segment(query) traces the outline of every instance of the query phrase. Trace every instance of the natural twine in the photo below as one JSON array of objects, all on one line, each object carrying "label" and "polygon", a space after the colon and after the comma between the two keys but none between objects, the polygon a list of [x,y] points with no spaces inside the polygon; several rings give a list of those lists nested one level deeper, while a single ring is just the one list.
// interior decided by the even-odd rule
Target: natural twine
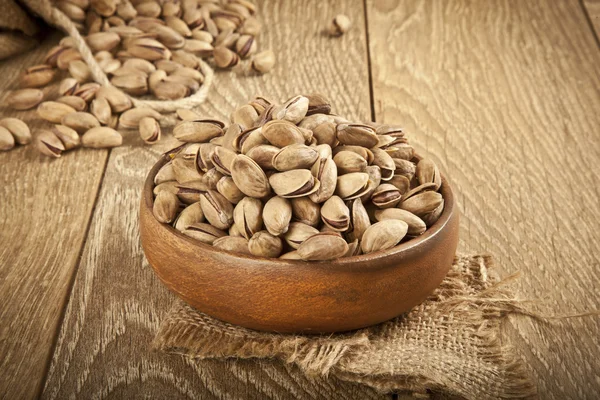
[{"label": "natural twine", "polygon": [[[214,72],[210,66],[200,58],[196,57],[199,62],[200,70],[204,76],[204,80],[202,85],[198,91],[192,95],[181,99],[164,101],[158,100],[147,100],[139,99],[129,96],[136,107],[149,107],[161,113],[172,113],[181,108],[187,109],[191,109],[199,105],[205,101],[209,90],[212,84]],[[90,69],[91,75],[96,82],[104,86],[112,86],[107,76],[97,62],[85,41],[74,24],[65,14],[53,6],[52,9],[49,22],[65,30],[67,34],[73,38],[75,46]],[[172,126],[175,122],[175,118],[162,118],[161,125]]]}]

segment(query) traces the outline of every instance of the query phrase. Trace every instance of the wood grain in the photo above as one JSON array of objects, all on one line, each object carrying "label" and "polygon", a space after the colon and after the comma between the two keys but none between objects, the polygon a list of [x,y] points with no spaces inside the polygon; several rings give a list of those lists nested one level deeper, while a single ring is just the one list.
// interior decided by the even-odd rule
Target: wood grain
[{"label": "wood grain", "polygon": [[[40,390],[76,267],[107,157],[107,151],[82,150],[66,153],[59,159],[53,159],[40,155],[34,144],[0,153],[0,268],[0,372],[0,398],[17,399],[34,397]],[[18,76],[25,66],[30,66],[40,62],[49,48],[58,41],[60,35],[54,35],[35,51],[1,63],[0,104],[4,104],[4,99],[11,89],[15,89]],[[50,125],[37,118],[35,111],[15,111],[2,107],[0,115],[17,117],[27,122],[35,136],[37,129]],[[52,87],[47,93],[52,96]]]},{"label": "wood grain", "polygon": [[[523,297],[540,301],[553,313],[573,313],[600,309],[600,232],[597,227],[600,216],[598,173],[600,166],[600,113],[600,53],[580,5],[575,1],[500,1],[491,6],[486,2],[462,0],[444,2],[399,0],[395,1],[371,0],[367,4],[374,100],[377,120],[403,124],[411,141],[422,154],[434,158],[453,183],[462,212],[460,251],[490,252],[495,258],[499,269],[505,273],[522,271],[519,289]],[[600,360],[598,356],[599,317],[590,317],[543,324],[526,318],[513,318],[507,332],[537,381],[541,398],[593,398],[600,389]]]},{"label": "wood grain", "polygon": [[582,0],[582,6],[585,7],[591,23],[592,23],[592,28],[595,29],[596,35],[598,38],[600,35],[600,0]]},{"label": "wood grain", "polygon": [[[149,345],[174,296],[163,287],[144,258],[139,241],[138,208],[144,178],[161,153],[173,145],[173,139],[165,139],[158,145],[150,148],[141,144],[136,132],[126,135],[125,146],[112,151],[88,238],[43,394],[44,399],[80,398],[143,398],[259,399],[324,398],[382,398],[373,391],[358,385],[332,380],[308,379],[296,369],[274,361],[192,361],[151,351]],[[260,1],[260,17],[269,23],[259,41],[260,47],[273,49],[279,61],[273,72],[264,76],[218,73],[208,103],[201,107],[202,114],[226,120],[232,109],[259,93],[281,101],[294,94],[322,90],[334,100],[335,110],[357,118],[367,119],[370,113],[363,10],[348,0],[332,6],[316,1],[289,2]],[[342,39],[331,39],[321,34],[330,16],[345,11],[356,23],[356,29]]]}]

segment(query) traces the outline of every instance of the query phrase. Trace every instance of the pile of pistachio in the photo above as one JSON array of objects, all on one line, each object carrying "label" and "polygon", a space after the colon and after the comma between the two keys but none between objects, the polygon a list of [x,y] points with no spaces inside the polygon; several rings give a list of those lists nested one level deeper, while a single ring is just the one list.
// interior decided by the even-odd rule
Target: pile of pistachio
[{"label": "pile of pistachio", "polygon": [[282,104],[275,104],[260,96],[232,112],[228,128],[223,122],[201,117],[188,111],[180,111],[181,120],[174,129],[174,136],[185,144],[165,154],[169,160],[158,172],[155,178],[153,214],[159,222],[172,225],[184,234],[220,249],[262,257],[317,261],[353,256],[389,249],[408,239],[420,235],[440,217],[444,207],[444,200],[438,191],[441,185],[440,172],[434,163],[426,159],[416,162],[413,147],[409,145],[403,131],[395,126],[373,123],[356,123],[331,113],[330,102],[319,94],[293,97]]}]

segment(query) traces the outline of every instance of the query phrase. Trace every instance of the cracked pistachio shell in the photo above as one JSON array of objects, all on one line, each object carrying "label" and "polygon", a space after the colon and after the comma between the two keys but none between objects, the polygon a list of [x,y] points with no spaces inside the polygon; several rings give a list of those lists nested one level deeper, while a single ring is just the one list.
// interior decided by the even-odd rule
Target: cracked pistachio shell
[{"label": "cracked pistachio shell", "polygon": [[377,136],[374,129],[367,125],[357,124],[342,123],[337,125],[337,138],[339,142],[345,145],[352,145],[361,146],[367,148],[371,148],[378,144]]},{"label": "cracked pistachio shell", "polygon": [[65,78],[59,83],[58,92],[61,96],[70,96],[74,94],[75,92],[79,87],[79,83],[76,79],[72,78]]},{"label": "cracked pistachio shell", "polygon": [[275,146],[282,148],[292,144],[305,144],[305,139],[301,130],[291,122],[279,120],[273,120],[266,123],[262,128],[262,134],[268,142]]},{"label": "cracked pistachio shell", "polygon": [[243,237],[240,231],[235,223],[229,228],[228,234],[229,232],[229,236],[238,237]]},{"label": "cracked pistachio shell", "polygon": [[334,193],[336,188],[338,173],[337,168],[333,159],[329,157],[330,158],[320,158],[313,166],[311,170],[312,174],[319,180],[320,184],[318,190],[309,196],[311,201],[318,203],[322,203],[331,197]]},{"label": "cracked pistachio shell", "polygon": [[369,190],[368,186],[369,180],[369,174],[362,172],[354,172],[339,176],[338,175],[335,194],[345,200],[351,200],[362,196],[365,192]]},{"label": "cracked pistachio shell", "polygon": [[217,185],[218,181],[225,175],[222,174],[214,168],[208,170],[202,177],[201,181],[209,188],[215,190],[216,190]]},{"label": "cracked pistachio shell", "polygon": [[348,145],[340,145],[333,149],[333,156],[337,155],[340,151],[347,151],[355,153],[359,155],[366,160],[368,165],[369,165],[373,162],[374,156],[371,150],[360,146]]},{"label": "cracked pistachio shell", "polygon": [[242,131],[235,137],[232,143],[234,150],[243,153],[241,154],[246,154],[253,148],[260,145],[264,144],[268,144],[267,139],[263,136],[262,131],[262,127],[257,127]]},{"label": "cracked pistachio shell", "polygon": [[145,143],[149,144],[153,144],[159,141],[161,137],[161,129],[159,123],[154,118],[150,117],[145,117],[140,120],[139,129],[140,136]]},{"label": "cracked pistachio shell", "polygon": [[367,166],[366,172],[369,176],[369,180],[367,188],[361,198],[364,204],[366,204],[375,190],[381,183],[381,172],[379,167],[374,165]]},{"label": "cracked pistachio shell", "polygon": [[394,186],[390,184],[380,184],[374,191],[371,196],[371,200],[373,204],[379,208],[391,208],[396,206],[400,202],[401,198],[401,194],[398,189]]},{"label": "cracked pistachio shell", "polygon": [[315,162],[319,156],[318,152],[314,149],[303,144],[292,144],[281,149],[278,153],[273,156],[272,163],[273,167],[279,171],[287,171],[295,169],[301,169],[310,168]]},{"label": "cracked pistachio shell", "polygon": [[320,224],[321,220],[321,205],[314,202],[307,197],[291,198],[292,214],[294,221],[301,222],[308,225],[312,226],[316,228]]},{"label": "cracked pistachio shell", "polygon": [[235,184],[233,180],[230,176],[223,176],[217,183],[217,191],[224,196],[227,200],[233,204],[239,203],[245,196],[245,195]]},{"label": "cracked pistachio shell", "polygon": [[86,101],[80,97],[76,96],[64,96],[57,98],[56,101],[57,102],[68,105],[77,111],[84,111],[86,110],[88,105]]},{"label": "cracked pistachio shell", "polygon": [[443,210],[444,202],[442,195],[440,193],[432,191],[424,191],[408,198],[400,203],[399,208],[406,210],[414,214],[424,220],[425,223],[429,226],[435,222]]},{"label": "cracked pistachio shell", "polygon": [[23,88],[32,88],[43,87],[49,84],[54,78],[56,74],[56,70],[50,65],[43,64],[41,65],[33,66],[26,69],[24,73],[20,76],[20,86]]},{"label": "cracked pistachio shell", "polygon": [[84,112],[75,112],[64,115],[61,120],[61,124],[69,127],[81,134],[91,129],[96,127],[100,127],[100,123],[92,114]]},{"label": "cracked pistachio shell", "polygon": [[319,233],[319,230],[311,226],[298,222],[293,222],[289,224],[288,231],[284,233],[283,237],[287,244],[292,248],[297,249],[305,240],[314,235]]},{"label": "cracked pistachio shell", "polygon": [[357,238],[353,241],[348,243],[348,250],[344,257],[350,257],[357,256],[362,254],[362,250],[360,246],[360,242]]},{"label": "cracked pistachio shell", "polygon": [[11,133],[8,129],[2,126],[0,126],[0,151],[7,151],[12,149],[15,145],[15,139]]},{"label": "cracked pistachio shell", "polygon": [[381,171],[381,179],[385,181],[390,180],[394,176],[394,172],[396,168],[394,161],[390,155],[385,151],[378,148],[374,148],[370,151],[372,151],[374,157],[373,160],[373,165],[379,166]]},{"label": "cracked pistachio shell", "polygon": [[223,46],[216,46],[213,50],[213,57],[215,64],[218,68],[231,68],[235,66],[239,63],[239,58],[238,54],[227,48]]},{"label": "cracked pistachio shell", "polygon": [[231,124],[226,130],[224,135],[222,136],[223,140],[222,142],[222,146],[231,150],[238,151],[238,149],[234,146],[233,142],[243,131],[242,127],[238,124]]},{"label": "cracked pistachio shell", "polygon": [[313,148],[318,152],[320,158],[332,158],[332,147],[326,144],[319,144],[321,145],[317,145]]},{"label": "cracked pistachio shell", "polygon": [[162,182],[154,187],[153,192],[154,195],[158,195],[161,191],[168,191],[176,195],[179,190],[179,187],[177,181],[173,180],[174,181],[168,181]]},{"label": "cracked pistachio shell", "polygon": [[308,109],[306,115],[309,116],[315,114],[329,114],[331,111],[331,105],[329,100],[323,95],[319,93],[313,93],[305,96],[309,102],[308,105]]},{"label": "cracked pistachio shell", "polygon": [[200,241],[207,244],[213,244],[216,239],[226,236],[225,232],[206,223],[194,223],[181,232],[185,235],[191,237]]},{"label": "cracked pistachio shell", "polygon": [[21,89],[12,92],[5,98],[6,105],[16,110],[25,110],[30,109],[36,106],[43,100],[44,94],[41,90],[37,89]]},{"label": "cracked pistachio shell", "polygon": [[213,154],[217,146],[212,143],[202,143],[197,145],[197,151],[194,158],[196,167],[199,173],[206,172],[214,167],[212,159]]},{"label": "cracked pistachio shell", "polygon": [[60,139],[64,146],[64,150],[68,150],[81,146],[81,139],[76,131],[66,126],[62,125],[56,125],[52,128],[52,132]]},{"label": "cracked pistachio shell", "polygon": [[252,60],[251,66],[256,72],[264,74],[272,70],[276,62],[275,53],[271,50],[266,50],[261,52],[260,52],[255,55]]},{"label": "cracked pistachio shell", "polygon": [[308,115],[302,119],[298,125],[301,128],[313,130],[321,124],[328,122],[334,123],[334,131],[335,129],[335,124],[331,115],[316,113],[318,114]]},{"label": "cracked pistachio shell", "polygon": [[199,223],[204,222],[205,218],[199,201],[194,203],[189,205],[183,209],[174,222],[174,226],[178,231],[182,232],[195,223]]},{"label": "cracked pistachio shell", "polygon": [[177,108],[176,113],[179,119],[183,121],[191,121],[200,120],[201,116],[197,113],[191,110],[185,109],[178,109]]},{"label": "cracked pistachio shell", "polygon": [[63,144],[57,136],[53,132],[45,130],[41,130],[38,134],[36,139],[38,148],[41,153],[45,155],[58,158],[65,149]]},{"label": "cracked pistachio shell", "polygon": [[361,248],[363,253],[366,254],[378,251],[390,249],[395,246],[403,239],[407,232],[408,226],[406,222],[399,220],[391,219],[389,220],[384,220],[376,223],[367,228],[363,235],[361,242]]},{"label": "cracked pistachio shell", "polygon": [[175,174],[174,174],[172,162],[167,163],[161,167],[155,176],[154,181],[155,185],[157,185],[163,182],[175,180]]},{"label": "cracked pistachio shell", "polygon": [[113,87],[107,86],[101,86],[96,93],[96,98],[103,98],[107,100],[110,105],[112,112],[117,113],[123,112],[133,107],[132,101],[127,95],[123,93],[119,90]]},{"label": "cracked pistachio shell", "polygon": [[292,216],[292,208],[290,200],[278,196],[274,196],[265,203],[263,210],[263,215],[262,215],[264,224],[268,232],[275,236],[277,236],[287,233]]},{"label": "cracked pistachio shell", "polygon": [[84,147],[99,148],[103,148],[116,147],[121,145],[123,138],[119,132],[111,128],[107,127],[95,127],[85,132],[81,137],[81,142]]},{"label": "cracked pistachio shell", "polygon": [[416,168],[415,164],[408,160],[394,158],[393,160],[397,169],[393,173],[404,176],[410,180],[414,177],[416,172]]},{"label": "cracked pistachio shell", "polygon": [[282,254],[279,258],[279,259],[286,260],[302,260],[302,259],[296,250]]},{"label": "cracked pistachio shell", "polygon": [[337,136],[337,132],[335,123],[327,121],[318,125],[312,129],[313,135],[316,139],[318,144],[327,144],[333,147],[338,143]]},{"label": "cracked pistachio shell", "polygon": [[306,239],[297,249],[298,254],[304,261],[320,261],[336,259],[344,256],[348,251],[348,243],[340,236],[333,232],[321,232]]},{"label": "cracked pistachio shell", "polygon": [[399,137],[405,136],[404,135],[402,128],[396,125],[382,124],[375,128],[376,130],[377,135],[393,135]]},{"label": "cracked pistachio shell", "polygon": [[229,228],[233,222],[233,206],[227,199],[215,190],[209,190],[200,196],[200,202],[205,217],[208,222],[216,228],[224,230]]},{"label": "cracked pistachio shell", "polygon": [[273,162],[273,158],[280,150],[278,147],[270,145],[263,144],[252,148],[248,151],[246,155],[251,158],[264,170],[271,170],[275,169]]},{"label": "cracked pistachio shell", "polygon": [[173,132],[174,135],[178,140],[186,142],[194,142],[203,143],[215,137],[223,135],[224,124],[222,122],[215,120],[198,120],[194,121],[181,121],[174,127]]},{"label": "cracked pistachio shell", "polygon": [[159,222],[164,223],[171,223],[175,219],[177,212],[179,208],[179,200],[177,196],[172,193],[168,191],[160,191],[157,195],[154,201],[153,209],[153,213],[155,217]]},{"label": "cracked pistachio shell", "polygon": [[214,240],[213,245],[214,247],[219,249],[233,252],[238,253],[250,255],[251,253],[249,249],[248,242],[246,238],[234,236],[225,236]]},{"label": "cracked pistachio shell", "polygon": [[438,220],[442,213],[444,208],[444,200],[442,200],[442,201],[437,208],[436,208],[430,212],[423,214],[421,217],[427,226],[429,227],[435,223]]},{"label": "cracked pistachio shell", "polygon": [[245,197],[235,206],[233,213],[233,218],[236,225],[243,237],[250,239],[254,234],[262,229],[263,221],[262,214],[263,210],[263,206],[261,201],[255,198],[249,197]]},{"label": "cracked pistachio shell", "polygon": [[195,167],[194,160],[186,159],[182,157],[178,157],[172,160],[172,166],[174,174],[176,179],[178,183],[183,183],[191,181],[201,180],[203,175],[198,172]]},{"label": "cracked pistachio shell", "polygon": [[65,104],[52,101],[47,101],[40,104],[37,109],[37,112],[40,117],[45,120],[54,123],[61,123],[62,118],[66,115],[72,113],[77,112],[73,108]]},{"label": "cracked pistachio shell", "polygon": [[200,196],[210,188],[203,182],[198,180],[196,181],[191,181],[180,184],[177,185],[178,189],[176,194],[182,203],[186,204],[190,204],[195,203],[200,201]]},{"label": "cracked pistachio shell", "polygon": [[238,39],[235,45],[236,51],[241,58],[246,58],[257,52],[257,44],[254,38],[254,36],[250,35],[241,35]]},{"label": "cracked pistachio shell", "polygon": [[119,126],[126,129],[138,129],[140,122],[143,118],[150,117],[156,120],[160,120],[162,117],[162,115],[156,111],[150,108],[146,107],[137,107],[128,110],[122,113],[119,118]]},{"label": "cracked pistachio shell", "polygon": [[225,175],[231,175],[231,165],[237,154],[232,150],[227,149],[221,146],[217,146],[214,150],[211,155],[211,159],[212,163],[216,169],[220,172]]},{"label": "cracked pistachio shell", "polygon": [[390,219],[394,219],[403,221],[407,223],[408,227],[407,234],[412,236],[416,236],[420,235],[425,232],[426,228],[426,224],[423,220],[412,213],[408,211],[402,209],[396,208],[387,208],[389,209],[377,210],[375,212],[375,217],[377,221],[381,221]]},{"label": "cracked pistachio shell", "polygon": [[282,241],[279,237],[271,235],[270,233],[265,230],[256,233],[251,237],[248,243],[248,247],[251,254],[259,257],[272,258],[276,258],[281,255],[283,247]]},{"label": "cracked pistachio shell", "polygon": [[292,170],[273,174],[268,180],[276,194],[282,197],[289,198],[307,196],[317,191],[321,183],[312,175],[311,171],[303,169]]},{"label": "cracked pistachio shell", "polygon": [[367,165],[367,160],[360,155],[351,151],[339,151],[333,158],[338,170],[339,174],[346,174],[354,172],[365,172]]},{"label": "cracked pistachio shell", "polygon": [[407,160],[413,160],[415,153],[414,148],[410,145],[406,143],[399,143],[383,148],[392,158],[395,158]]},{"label": "cracked pistachio shell", "polygon": [[0,126],[6,128],[12,135],[17,143],[23,145],[29,144],[32,140],[31,132],[27,124],[21,120],[17,118],[8,117],[0,119]]},{"label": "cracked pistachio shell", "polygon": [[271,186],[265,173],[256,162],[246,155],[238,154],[233,161],[231,165],[231,175],[236,186],[245,194],[250,197],[261,198],[271,194]]},{"label": "cracked pistachio shell", "polygon": [[409,191],[410,189],[410,180],[406,177],[402,175],[394,174],[394,175],[387,183],[394,185],[400,192],[403,195]]},{"label": "cracked pistachio shell", "polygon": [[348,241],[361,240],[363,235],[367,228],[371,226],[370,218],[360,198],[358,198],[348,202],[349,211],[350,215],[350,225],[347,234]]},{"label": "cracked pistachio shell", "polygon": [[408,199],[416,195],[426,191],[434,190],[436,184],[432,182],[428,182],[415,187],[404,194],[403,198],[402,199],[403,201]]},{"label": "cracked pistachio shell", "polygon": [[437,191],[441,185],[441,176],[437,165],[433,162],[427,159],[423,159],[418,162],[416,168],[415,173],[418,180],[420,184],[429,183],[434,183],[435,185],[433,189]]},{"label": "cracked pistachio shell", "polygon": [[259,116],[255,108],[248,104],[242,106],[234,111],[231,116],[231,123],[238,124],[247,129],[255,126],[256,122],[259,120]]},{"label": "cracked pistachio shell", "polygon": [[306,115],[307,111],[308,111],[309,99],[303,96],[296,96],[290,99],[276,110],[273,114],[273,118],[277,120],[285,120],[295,124],[299,123]]},{"label": "cracked pistachio shell", "polygon": [[337,196],[332,196],[324,203],[321,209],[321,219],[328,227],[335,231],[342,232],[347,231],[350,224],[350,213],[349,209],[341,198]]}]

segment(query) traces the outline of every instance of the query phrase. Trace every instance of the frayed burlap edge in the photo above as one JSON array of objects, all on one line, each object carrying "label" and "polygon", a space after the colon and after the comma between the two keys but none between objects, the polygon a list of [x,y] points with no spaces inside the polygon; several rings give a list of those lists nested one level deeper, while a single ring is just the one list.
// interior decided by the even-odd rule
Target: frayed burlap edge
[{"label": "frayed burlap edge", "polygon": [[319,336],[285,335],[259,332],[228,324],[198,312],[180,301],[176,302],[160,329],[153,343],[155,349],[199,359],[206,358],[279,358],[289,363],[294,363],[309,376],[333,374],[343,380],[365,384],[381,392],[409,392],[423,396],[433,391],[473,398],[473,393],[466,392],[464,385],[453,385],[446,380],[437,377],[408,373],[390,374],[385,365],[378,368],[361,369],[360,365],[352,364],[355,357],[377,345],[378,340],[386,341],[385,332],[391,329],[401,330],[403,321],[408,321],[416,316],[427,313],[434,307],[436,312],[459,315],[461,324],[476,332],[478,356],[482,362],[498,368],[500,387],[494,387],[494,392],[483,390],[477,393],[478,398],[527,398],[535,394],[535,388],[523,364],[512,347],[502,341],[500,326],[509,314],[522,314],[536,316],[527,306],[527,302],[518,299],[505,285],[517,276],[511,276],[501,281],[488,275],[492,262],[489,256],[464,256],[456,258],[453,268],[438,289],[422,304],[403,316],[376,326],[349,333]]}]

